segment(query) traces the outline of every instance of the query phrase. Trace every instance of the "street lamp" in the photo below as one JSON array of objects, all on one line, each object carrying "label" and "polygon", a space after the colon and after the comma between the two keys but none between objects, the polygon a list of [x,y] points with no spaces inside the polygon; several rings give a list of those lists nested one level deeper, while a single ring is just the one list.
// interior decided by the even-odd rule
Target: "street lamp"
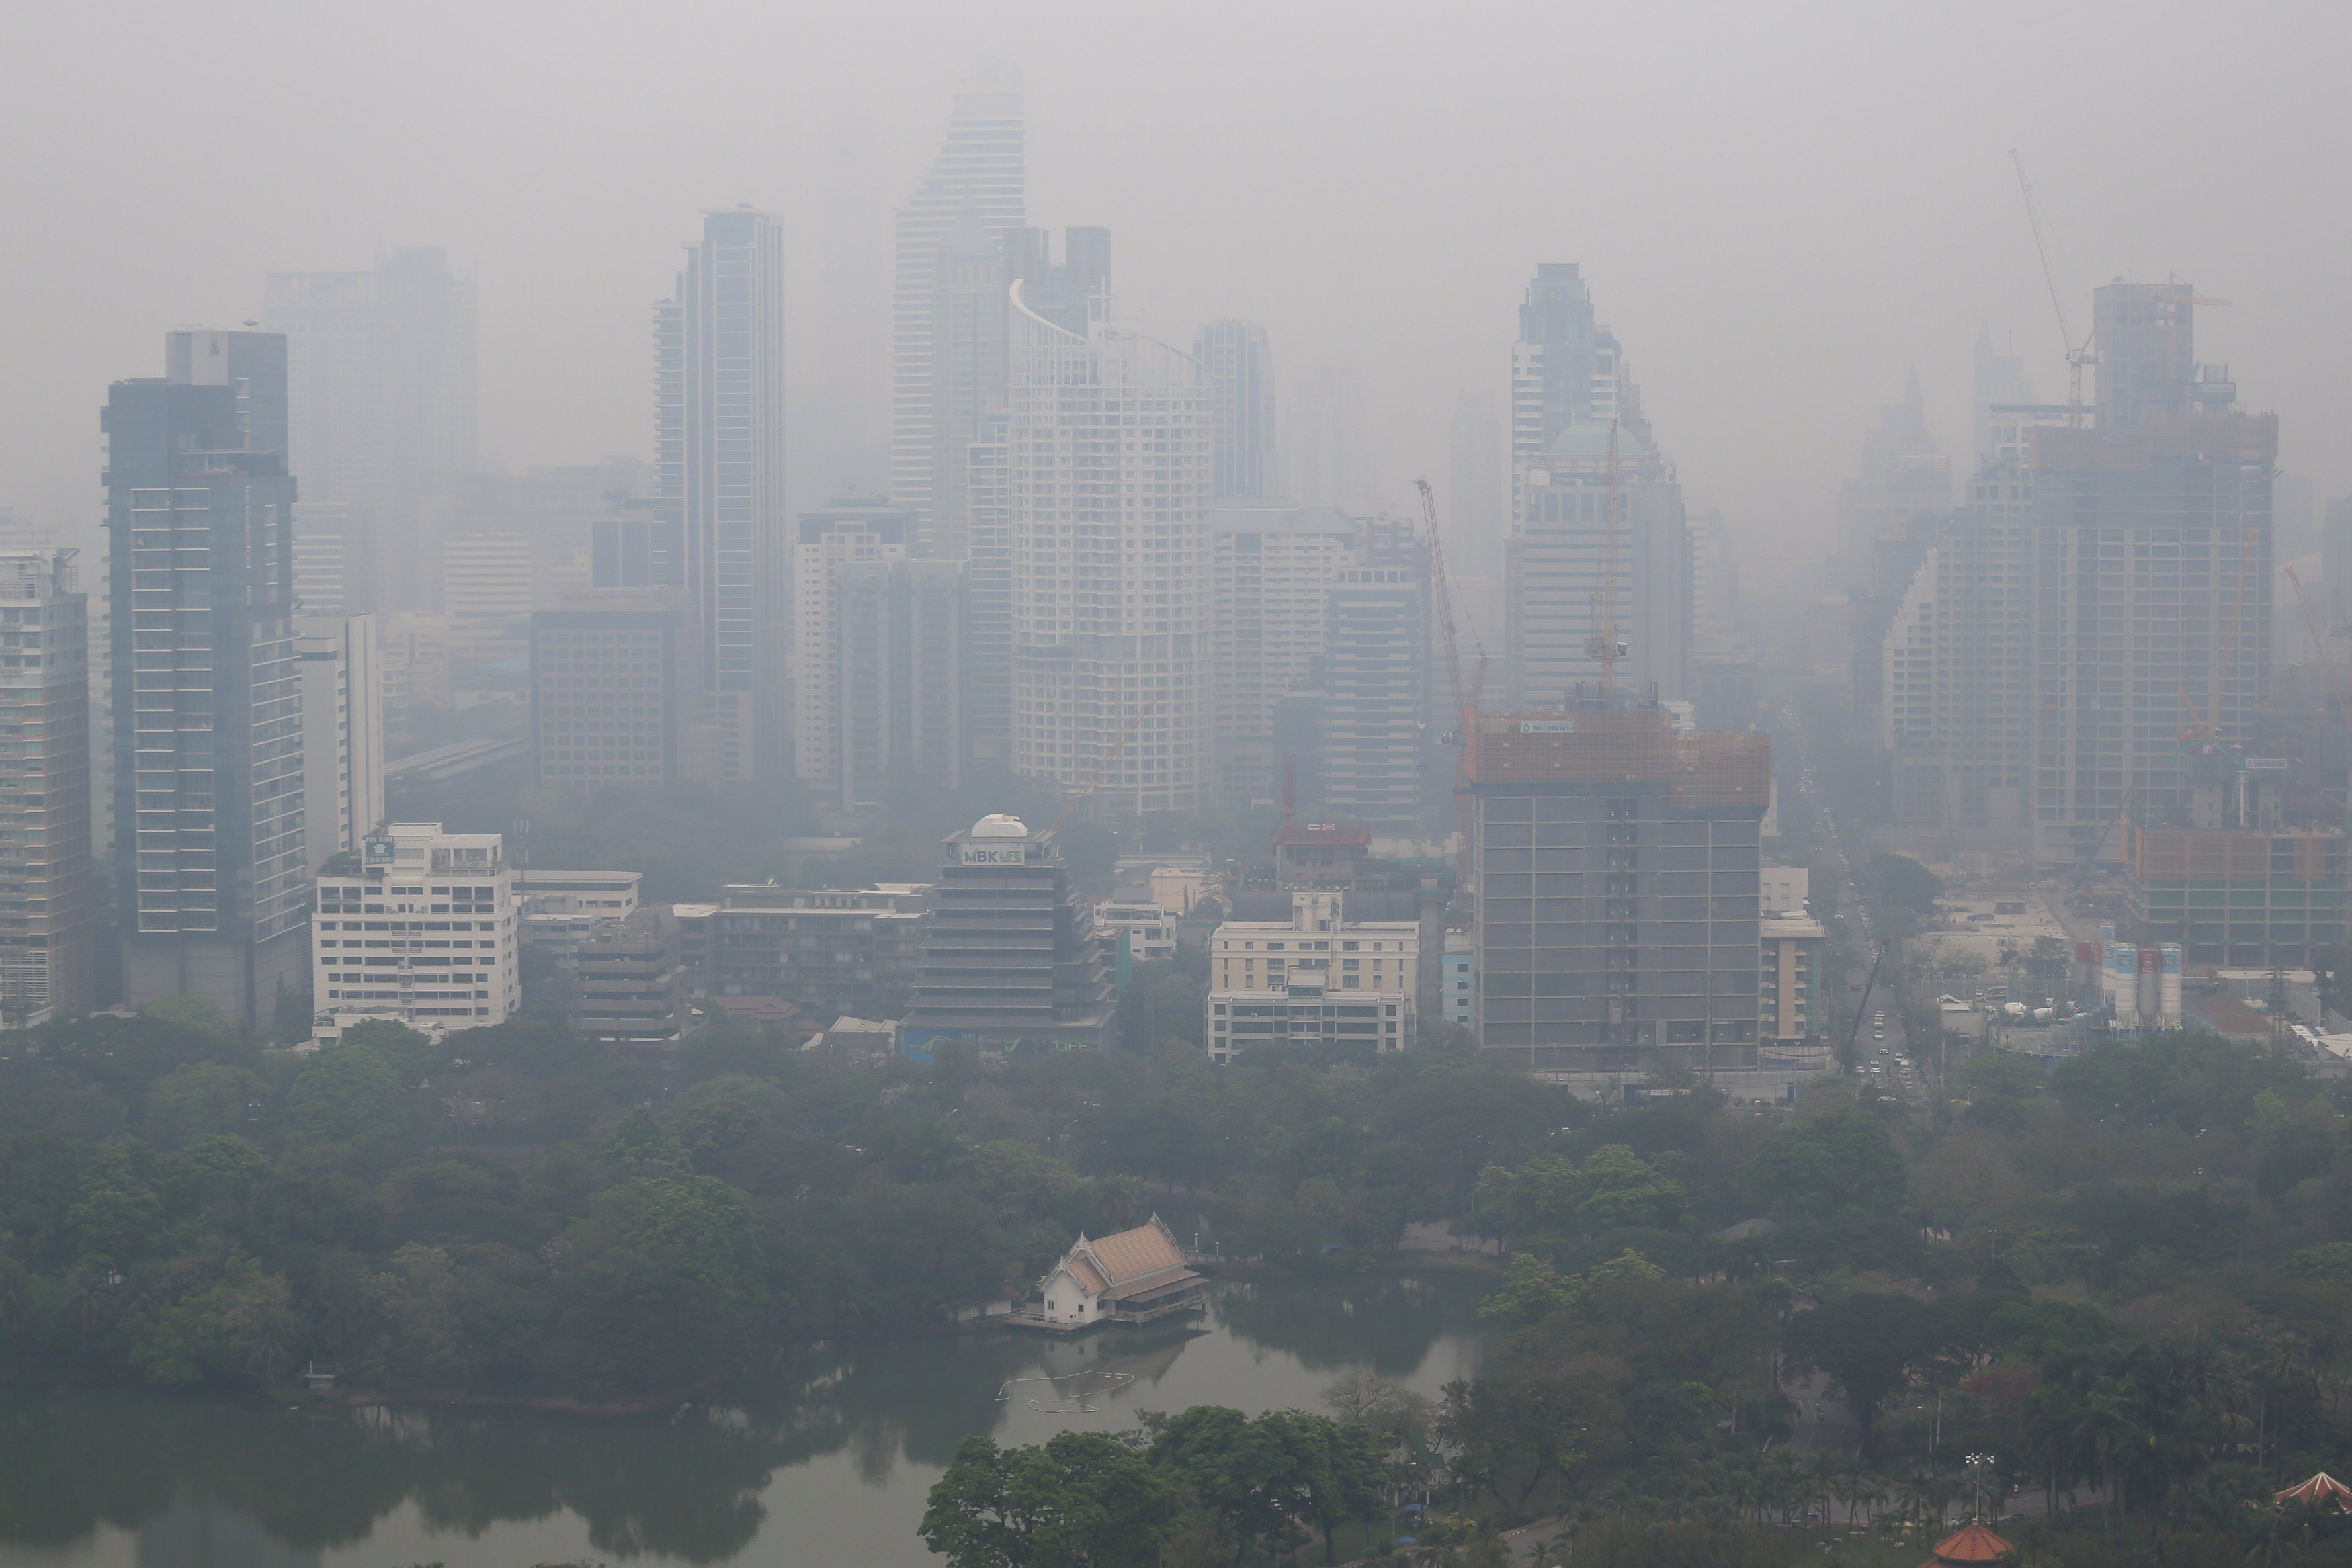
[{"label": "street lamp", "polygon": [[1970,1467],[1972,1473],[1975,1507],[1975,1517],[1980,1520],[1983,1514],[1983,1467],[1996,1461],[1996,1456],[1983,1453],[1970,1453],[1965,1457],[1965,1462]]}]

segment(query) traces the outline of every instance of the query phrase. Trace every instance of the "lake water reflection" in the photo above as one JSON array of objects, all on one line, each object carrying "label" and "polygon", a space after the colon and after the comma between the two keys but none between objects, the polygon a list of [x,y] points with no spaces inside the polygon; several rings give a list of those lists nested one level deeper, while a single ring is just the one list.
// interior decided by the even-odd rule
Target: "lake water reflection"
[{"label": "lake water reflection", "polygon": [[985,1430],[1003,1443],[1037,1442],[1063,1428],[1129,1429],[1140,1411],[1219,1403],[1250,1410],[1320,1407],[1320,1392],[1344,1366],[1369,1365],[1429,1395],[1482,1365],[1488,1340],[1474,1312],[1486,1282],[1455,1276],[1387,1276],[1343,1281],[1215,1285],[1206,1317],[1068,1342],[1011,1334],[856,1342],[797,1350],[716,1404],[656,1419],[599,1421],[464,1409],[299,1410],[103,1389],[0,1392],[0,1568],[395,1567],[438,1559],[452,1568],[513,1568],[572,1559],[761,1565],[835,1563],[893,1568],[935,1563],[914,1533],[928,1490],[966,1433]]}]

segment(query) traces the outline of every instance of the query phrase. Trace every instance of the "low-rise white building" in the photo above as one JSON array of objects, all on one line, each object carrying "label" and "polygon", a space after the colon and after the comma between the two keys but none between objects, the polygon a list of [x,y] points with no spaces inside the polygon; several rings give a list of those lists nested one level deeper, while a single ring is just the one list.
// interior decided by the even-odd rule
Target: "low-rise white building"
[{"label": "low-rise white building", "polygon": [[1124,936],[1130,961],[1137,963],[1172,958],[1175,955],[1177,912],[1155,904],[1138,904],[1106,901],[1093,906],[1091,916],[1094,935],[1116,953]]},{"label": "low-rise white building", "polygon": [[524,945],[562,959],[606,923],[625,920],[638,909],[642,873],[626,871],[583,871],[529,869],[516,873],[516,893],[520,913],[520,932]]},{"label": "low-rise white building", "polygon": [[453,1030],[502,1023],[520,1003],[514,872],[505,860],[500,834],[444,834],[438,823],[394,823],[363,840],[360,872],[320,875],[312,928],[318,1040],[332,1040],[343,1027],[337,1015],[387,1018]]},{"label": "low-rise white building", "polygon": [[1416,1036],[1418,925],[1415,922],[1345,922],[1343,895],[1340,892],[1299,890],[1293,894],[1291,921],[1228,921],[1219,925],[1210,940],[1212,973],[1202,1034],[1212,1062],[1223,1063],[1242,1049],[1287,1039],[1374,1042],[1381,1051],[1406,1050]]},{"label": "low-rise white building", "polygon": [[1031,1325],[1060,1329],[1089,1328],[1099,1324],[1147,1322],[1171,1313],[1198,1308],[1203,1278],[1190,1269],[1172,1233],[1155,1213],[1144,1226],[1091,1241],[1082,1233],[1069,1250],[1036,1284],[1039,1302]]}]

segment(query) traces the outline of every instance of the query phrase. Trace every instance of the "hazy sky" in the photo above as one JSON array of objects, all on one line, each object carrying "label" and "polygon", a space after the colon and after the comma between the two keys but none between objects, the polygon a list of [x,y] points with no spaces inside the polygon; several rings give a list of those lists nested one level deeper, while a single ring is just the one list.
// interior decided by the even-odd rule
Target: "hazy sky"
[{"label": "hazy sky", "polygon": [[2234,304],[2199,312],[2201,358],[2231,361],[2247,403],[2283,414],[2284,461],[2329,496],[2351,491],[2351,113],[2341,88],[2352,10],[2342,4],[1667,5],[1297,3],[686,4],[19,4],[0,24],[0,504],[61,524],[98,513],[96,414],[110,379],[158,373],[163,329],[257,316],[266,271],[361,267],[389,245],[437,244],[479,284],[485,457],[505,467],[649,451],[648,303],[667,293],[700,208],[751,201],[786,220],[798,382],[844,383],[880,413],[888,214],[929,162],[957,82],[981,58],[1015,64],[1027,92],[1031,223],[1113,228],[1120,306],[1180,343],[1201,319],[1234,314],[1268,324],[1284,379],[1348,364],[1366,377],[1396,507],[1419,471],[1444,479],[1447,415],[1458,389],[1505,391],[1516,304],[1538,260],[1580,261],[1691,495],[1721,506],[1750,549],[1813,548],[1864,431],[1916,365],[1947,446],[1965,444],[1969,353],[1979,319],[2031,357],[2044,396],[2063,396],[2061,346],[2007,152],[2021,147],[2036,177],[2077,322],[2095,282],[2177,275]]}]

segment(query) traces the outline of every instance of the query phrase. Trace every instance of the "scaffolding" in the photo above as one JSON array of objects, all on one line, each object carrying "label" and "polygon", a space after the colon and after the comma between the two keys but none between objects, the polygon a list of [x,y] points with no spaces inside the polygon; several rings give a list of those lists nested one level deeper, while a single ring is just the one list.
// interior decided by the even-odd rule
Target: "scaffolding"
[{"label": "scaffolding", "polygon": [[1520,784],[1666,784],[1676,808],[1717,810],[1751,807],[1759,818],[1769,801],[1770,741],[1767,733],[1685,733],[1675,731],[1669,712],[1651,702],[1583,705],[1556,711],[1474,716],[1468,769],[1474,787]]}]

